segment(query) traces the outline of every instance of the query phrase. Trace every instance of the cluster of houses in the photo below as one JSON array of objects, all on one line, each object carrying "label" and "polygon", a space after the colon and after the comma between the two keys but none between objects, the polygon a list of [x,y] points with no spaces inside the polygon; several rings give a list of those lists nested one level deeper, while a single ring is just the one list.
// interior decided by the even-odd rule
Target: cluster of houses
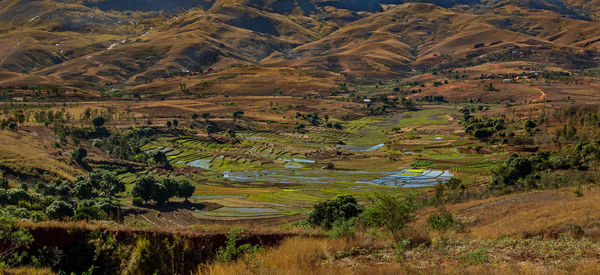
[{"label": "cluster of houses", "polygon": [[[510,83],[514,82],[518,80],[533,79],[537,79],[540,75],[538,71],[533,70],[528,71],[530,72],[515,73],[507,74],[506,73],[502,74],[503,73],[482,74],[480,75],[480,79],[502,79],[504,84],[505,83]],[[526,69],[531,69],[529,68],[523,68]]]}]

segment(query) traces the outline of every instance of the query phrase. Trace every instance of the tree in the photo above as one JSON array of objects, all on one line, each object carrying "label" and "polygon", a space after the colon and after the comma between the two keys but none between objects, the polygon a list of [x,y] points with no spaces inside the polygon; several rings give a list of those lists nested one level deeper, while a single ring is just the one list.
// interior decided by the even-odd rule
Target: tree
[{"label": "tree", "polygon": [[73,190],[74,195],[78,198],[83,200],[84,199],[88,199],[93,197],[93,185],[91,181],[92,180],[86,179],[85,180],[77,181],[77,182]]},{"label": "tree", "polygon": [[536,127],[536,123],[535,122],[531,120],[527,120],[524,125],[525,128],[527,132],[531,133],[532,130]]},{"label": "tree", "polygon": [[165,153],[159,150],[155,150],[151,152],[151,154],[152,160],[157,164],[161,164],[165,166],[169,166],[169,162]]},{"label": "tree", "polygon": [[362,212],[362,208],[358,204],[355,198],[350,195],[339,195],[334,198],[318,204],[314,206],[314,210],[308,215],[308,222],[313,225],[318,225],[328,229],[330,229],[335,221],[340,220],[345,221],[351,218],[356,217]]},{"label": "tree", "polygon": [[99,185],[100,190],[102,195],[105,197],[111,197],[120,192],[124,192],[125,190],[125,185],[115,174],[109,173],[104,173],[101,181]]},{"label": "tree", "polygon": [[92,122],[95,127],[98,128],[102,127],[104,125],[105,121],[104,117],[100,116],[99,116],[92,118]]},{"label": "tree", "polygon": [[144,202],[144,200],[140,197],[134,197],[132,200],[132,204],[137,207],[139,207],[143,206]]},{"label": "tree", "polygon": [[403,198],[386,193],[378,193],[369,198],[370,205],[366,208],[359,217],[359,222],[366,226],[378,228],[382,227],[391,234],[395,241],[399,241],[401,238],[401,233],[408,223],[414,220],[416,207],[414,200],[410,198]]},{"label": "tree", "polygon": [[166,124],[166,125],[169,129],[172,125],[171,121],[167,121]]},{"label": "tree", "polygon": [[232,142],[233,143],[237,143],[239,141],[237,135],[235,131],[231,129],[227,129],[225,133],[229,137]]},{"label": "tree", "polygon": [[71,153],[71,159],[75,162],[79,164],[81,164],[83,163],[83,159],[87,156],[87,151],[84,149],[80,147],[78,147],[74,149],[73,150]]},{"label": "tree", "polygon": [[7,262],[16,253],[23,248],[28,248],[33,241],[33,237],[25,227],[20,226],[17,220],[4,212],[5,211],[0,211],[0,262]]},{"label": "tree", "polygon": [[212,134],[217,132],[217,128],[214,125],[210,124],[206,126],[206,131],[209,136],[213,135]]},{"label": "tree", "polygon": [[132,193],[133,197],[139,197],[143,199],[144,203],[148,204],[148,202],[152,197],[152,193],[153,189],[156,184],[156,179],[153,177],[149,175],[145,175],[140,179],[136,182],[132,189]]},{"label": "tree", "polygon": [[162,181],[162,185],[163,185],[167,188],[169,196],[170,197],[168,198],[173,197],[178,195],[179,188],[179,184],[176,179],[172,178],[170,176],[165,178]]},{"label": "tree", "polygon": [[244,114],[244,112],[242,111],[236,111],[232,113],[232,118],[233,116],[234,120],[239,119],[241,119]]},{"label": "tree", "polygon": [[10,130],[15,130],[17,127],[17,123],[13,121],[12,121],[8,123],[8,126]]},{"label": "tree", "polygon": [[151,193],[151,198],[158,204],[162,204],[169,200],[169,196],[170,198],[169,190],[163,184],[159,183],[155,183],[152,188]]},{"label": "tree", "polygon": [[210,117],[210,113],[208,112],[203,112],[201,115],[201,116],[204,120],[208,120]]},{"label": "tree", "polygon": [[7,179],[5,178],[0,178],[0,188],[3,189],[8,189],[9,187],[9,183]]},{"label": "tree", "polygon": [[50,205],[46,208],[46,214],[52,219],[64,219],[65,217],[69,217],[73,216],[74,212],[72,205],[65,201],[61,200],[56,200]]},{"label": "tree", "polygon": [[188,198],[192,196],[195,190],[195,188],[189,181],[185,180],[181,181],[183,182],[180,182],[178,193],[178,196],[185,199],[185,201],[188,201]]},{"label": "tree", "polygon": [[193,120],[197,120],[199,117],[200,116],[196,113],[193,113],[192,118]]}]

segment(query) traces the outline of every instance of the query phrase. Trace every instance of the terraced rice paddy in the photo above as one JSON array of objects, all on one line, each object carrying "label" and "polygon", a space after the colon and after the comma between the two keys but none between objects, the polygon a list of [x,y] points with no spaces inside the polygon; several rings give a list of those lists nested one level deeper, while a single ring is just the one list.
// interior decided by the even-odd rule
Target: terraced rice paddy
[{"label": "terraced rice paddy", "polygon": [[[305,133],[248,131],[237,132],[241,142],[235,144],[223,143],[200,137],[177,137],[165,136],[143,148],[147,150],[158,149],[165,152],[172,165],[183,168],[194,167],[203,171],[201,179],[212,191],[201,191],[191,198],[196,201],[222,205],[210,211],[198,210],[194,213],[205,218],[284,216],[306,212],[315,203],[339,194],[351,194],[360,197],[379,191],[404,192],[413,188],[426,188],[448,180],[457,172],[486,171],[486,163],[494,157],[485,157],[478,154],[466,154],[459,152],[454,144],[465,145],[460,136],[446,133],[433,133],[424,135],[417,140],[408,140],[392,148],[388,139],[392,129],[410,129],[448,124],[447,109],[429,109],[417,112],[400,113],[385,117],[367,117],[345,123],[342,130],[319,127],[308,127]],[[388,152],[393,152],[398,146],[409,159],[403,162],[397,162],[386,158]],[[410,163],[419,158],[428,159],[430,164],[427,169],[410,168]]]}]

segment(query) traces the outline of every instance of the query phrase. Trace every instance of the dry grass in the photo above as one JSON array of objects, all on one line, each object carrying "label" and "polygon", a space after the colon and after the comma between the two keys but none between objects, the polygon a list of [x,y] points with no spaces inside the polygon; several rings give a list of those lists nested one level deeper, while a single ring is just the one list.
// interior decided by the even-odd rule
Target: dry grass
[{"label": "dry grass", "polygon": [[348,249],[357,246],[361,244],[359,240],[335,240],[295,237],[285,240],[280,246],[273,248],[267,248],[260,251],[252,258],[244,260],[239,260],[230,264],[216,263],[205,268],[200,268],[199,273],[206,274],[280,274],[292,275],[299,274],[347,274],[351,270],[343,266],[331,265],[324,265],[323,263],[334,259],[337,252],[344,249]]},{"label": "dry grass", "polygon": [[0,275],[51,275],[56,274],[48,268],[43,268],[23,267],[18,267],[20,268],[0,269]]},{"label": "dry grass", "polygon": [[[18,172],[29,174],[31,171],[35,171],[41,169],[59,177],[72,180],[77,170],[58,159],[63,158],[58,156],[56,150],[50,148],[51,144],[45,144],[40,137],[26,135],[6,130],[0,131],[0,162]],[[38,175],[43,177],[45,175]]]},{"label": "dry grass", "polygon": [[[558,260],[553,264],[549,264],[546,259],[520,259],[521,255],[532,256],[524,253],[532,253],[527,245],[523,246],[525,251],[518,251],[511,254],[503,249],[503,243],[493,244],[484,242],[475,244],[467,243],[456,243],[447,248],[436,248],[432,244],[431,248],[414,248],[406,252],[404,258],[399,258],[392,249],[383,247],[381,243],[370,243],[363,241],[359,238],[354,240],[332,240],[301,237],[295,237],[286,240],[278,247],[264,249],[255,254],[228,264],[224,263],[215,263],[206,267],[200,267],[198,273],[203,274],[284,274],[288,275],[305,274],[597,274],[600,270],[597,260],[584,259],[574,260]],[[472,264],[456,261],[480,245],[491,245],[489,253],[491,260],[480,263]],[[532,241],[536,247],[534,253],[544,254],[547,243],[543,241]],[[496,251],[501,254],[500,258],[495,256]],[[363,248],[362,252],[353,253],[359,250]]]},{"label": "dry grass", "polygon": [[[515,194],[451,205],[446,207],[450,212],[466,223],[465,237],[485,239],[492,238],[499,238],[504,236],[519,237],[527,237],[539,235],[554,237],[564,232],[569,226],[576,225],[583,229],[585,236],[592,238],[600,238],[600,229],[596,222],[600,216],[597,210],[600,206],[600,191],[597,187],[583,188],[583,197],[578,197],[572,194],[572,187],[558,190],[537,191],[519,194]],[[417,223],[424,227],[426,218],[436,210],[426,208],[419,216]]]}]

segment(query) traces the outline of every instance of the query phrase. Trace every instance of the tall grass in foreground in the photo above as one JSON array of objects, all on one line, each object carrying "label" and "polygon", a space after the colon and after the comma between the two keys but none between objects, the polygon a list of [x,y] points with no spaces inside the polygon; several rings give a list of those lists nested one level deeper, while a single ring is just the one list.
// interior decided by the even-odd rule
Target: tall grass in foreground
[{"label": "tall grass in foreground", "polygon": [[228,263],[215,263],[198,271],[202,274],[221,274],[225,275],[234,274],[346,274],[351,270],[343,266],[323,265],[322,263],[334,260],[335,255],[338,251],[362,245],[360,240],[333,240],[299,237],[294,237],[286,240],[278,247],[264,249],[253,255],[245,257],[234,262]]},{"label": "tall grass in foreground", "polygon": [[[464,274],[600,274],[600,266],[594,257],[577,257],[567,261],[559,260],[550,265],[551,259],[541,260],[549,246],[557,241],[545,241],[534,239],[526,241],[514,240],[507,242],[529,242],[533,245],[512,245],[520,249],[513,251],[514,257],[505,258],[502,254],[508,246],[500,240],[493,242],[482,241],[478,244],[467,243],[457,243],[442,249],[437,244],[427,247],[415,247],[405,252],[403,257],[397,257],[399,253],[383,247],[384,241],[369,241],[360,238],[335,240],[304,237],[294,237],[286,240],[278,247],[267,248],[229,263],[216,262],[207,266],[199,267],[198,273],[216,275],[243,274],[280,274],[284,275],[311,274]],[[476,251],[483,251],[490,256],[483,261],[473,260]],[[358,253],[351,257],[352,251],[361,250],[372,251],[365,254]],[[579,242],[565,241],[561,244],[580,246]],[[516,257],[533,253],[530,260]],[[388,256],[377,252],[379,248],[389,252]],[[474,249],[480,245],[489,245],[487,249]],[[449,254],[445,256],[438,254],[442,251]],[[415,253],[421,255],[415,258]]]}]

